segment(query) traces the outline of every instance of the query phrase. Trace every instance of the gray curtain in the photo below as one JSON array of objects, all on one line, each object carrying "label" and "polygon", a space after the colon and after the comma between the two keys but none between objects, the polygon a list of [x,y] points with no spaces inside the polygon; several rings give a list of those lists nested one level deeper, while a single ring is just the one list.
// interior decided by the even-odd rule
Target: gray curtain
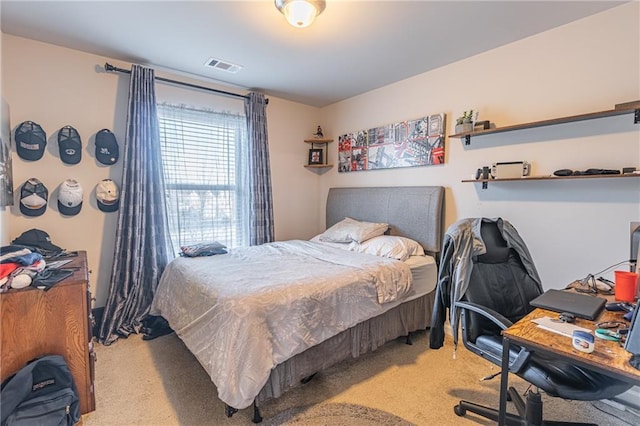
[{"label": "gray curtain", "polygon": [[99,341],[107,346],[121,337],[125,337],[140,330],[143,318],[147,315],[160,277],[168,261],[170,252],[164,188],[154,81],[154,70],[134,64],[131,70],[126,134],[123,153],[123,175],[121,187],[114,256],[109,293],[99,332]]},{"label": "gray curtain", "polygon": [[250,214],[249,239],[250,245],[257,245],[273,241],[274,237],[272,194],[267,131],[266,107],[267,102],[263,94],[250,92],[244,102],[247,124],[249,148],[249,162]]}]

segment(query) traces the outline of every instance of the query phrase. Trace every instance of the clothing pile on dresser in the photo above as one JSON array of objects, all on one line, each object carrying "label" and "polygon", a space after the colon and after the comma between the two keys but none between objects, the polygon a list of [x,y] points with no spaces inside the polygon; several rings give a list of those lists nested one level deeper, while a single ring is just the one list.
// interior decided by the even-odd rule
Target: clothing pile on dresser
[{"label": "clothing pile on dresser", "polygon": [[32,229],[22,233],[19,237],[13,240],[11,245],[0,247],[0,293],[12,289],[19,289],[31,286],[47,290],[56,283],[73,274],[73,270],[53,268],[47,269],[47,261],[57,258],[66,253],[66,251],[53,243],[46,232],[38,229]]},{"label": "clothing pile on dresser", "polygon": [[20,289],[31,285],[34,277],[45,268],[46,262],[41,254],[32,252],[29,248],[22,248],[15,246],[5,246],[1,248],[0,263],[0,291],[5,291],[11,288]]}]

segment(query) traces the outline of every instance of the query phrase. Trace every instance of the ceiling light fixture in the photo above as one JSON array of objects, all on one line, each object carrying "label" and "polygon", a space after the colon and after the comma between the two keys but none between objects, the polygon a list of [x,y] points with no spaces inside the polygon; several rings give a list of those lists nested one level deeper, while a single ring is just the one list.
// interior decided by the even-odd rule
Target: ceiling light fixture
[{"label": "ceiling light fixture", "polygon": [[288,22],[293,26],[299,28],[303,28],[311,25],[315,18],[322,13],[326,6],[326,0],[275,0],[275,6],[285,17]]}]

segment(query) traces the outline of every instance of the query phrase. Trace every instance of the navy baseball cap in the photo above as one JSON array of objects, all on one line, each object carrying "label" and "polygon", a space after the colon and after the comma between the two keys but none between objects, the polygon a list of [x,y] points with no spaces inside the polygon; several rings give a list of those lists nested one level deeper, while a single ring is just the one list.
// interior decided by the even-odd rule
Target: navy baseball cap
[{"label": "navy baseball cap", "polygon": [[36,178],[30,178],[22,185],[20,195],[20,211],[27,216],[40,216],[46,211],[48,199],[48,190],[40,180]]},{"label": "navy baseball cap", "polygon": [[63,162],[67,164],[75,164],[80,163],[82,151],[82,144],[80,136],[76,129],[67,125],[60,129],[58,133],[58,141],[60,157]]},{"label": "navy baseball cap", "polygon": [[46,134],[40,125],[32,121],[25,121],[20,124],[16,130],[14,139],[16,144],[16,150],[19,156],[23,159],[32,161],[39,160],[43,156],[46,145]]},{"label": "navy baseball cap", "polygon": [[97,160],[101,163],[107,165],[113,165],[118,161],[119,155],[119,147],[115,135],[108,129],[102,129],[96,134],[95,141],[95,148],[96,146],[95,155]]},{"label": "navy baseball cap", "polygon": [[34,228],[24,232],[17,238],[12,241],[12,244],[20,246],[24,246],[37,248],[52,252],[58,253],[64,251],[62,248],[52,243],[49,234],[42,230]]}]

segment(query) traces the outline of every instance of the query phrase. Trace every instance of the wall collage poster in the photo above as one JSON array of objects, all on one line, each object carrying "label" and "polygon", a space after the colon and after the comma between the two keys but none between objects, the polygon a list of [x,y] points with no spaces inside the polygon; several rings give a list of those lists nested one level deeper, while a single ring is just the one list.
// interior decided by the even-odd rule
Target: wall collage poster
[{"label": "wall collage poster", "polygon": [[344,172],[432,165],[444,163],[445,143],[444,131],[445,127],[445,113],[431,115],[414,120],[400,122],[366,130],[349,133],[339,136],[338,154],[339,158],[339,172]]}]

